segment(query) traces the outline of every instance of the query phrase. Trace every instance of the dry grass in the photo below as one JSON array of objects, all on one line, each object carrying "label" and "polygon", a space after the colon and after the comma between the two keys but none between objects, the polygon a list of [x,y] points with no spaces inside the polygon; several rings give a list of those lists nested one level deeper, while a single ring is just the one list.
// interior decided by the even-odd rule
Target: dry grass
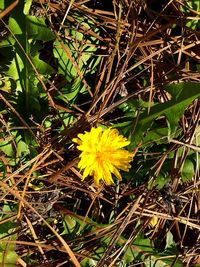
[{"label": "dry grass", "polygon": [[[80,262],[85,258],[98,258],[96,266],[143,266],[144,263],[137,260],[129,265],[118,265],[127,249],[137,252],[145,258],[149,255],[133,242],[140,233],[148,235],[154,247],[161,249],[165,247],[167,233],[171,232],[177,245],[176,254],[168,255],[170,266],[174,266],[179,258],[183,262],[183,266],[193,266],[200,263],[199,252],[199,213],[200,209],[198,144],[200,112],[198,99],[193,102],[185,112],[179,123],[180,139],[169,141],[164,152],[157,153],[141,147],[142,142],[134,149],[138,152],[135,159],[137,167],[131,179],[111,187],[102,186],[95,188],[91,178],[81,181],[81,174],[77,168],[78,154],[71,141],[77,134],[99,123],[108,126],[113,122],[122,122],[127,120],[117,107],[130,99],[141,99],[149,103],[148,108],[150,113],[152,101],[159,103],[167,102],[170,97],[163,89],[163,85],[173,82],[188,81],[199,82],[200,74],[195,68],[200,58],[199,49],[200,43],[198,30],[187,27],[185,22],[186,18],[193,21],[198,20],[197,11],[191,9],[189,14],[182,12],[180,8],[186,5],[186,1],[113,1],[113,5],[105,2],[91,1],[41,1],[33,1],[32,13],[37,16],[45,15],[48,23],[64,51],[70,59],[88,91],[86,100],[81,97],[75,102],[65,102],[55,97],[59,90],[59,82],[56,75],[42,83],[48,97],[49,113],[53,123],[48,129],[41,123],[34,126],[28,125],[15,108],[2,93],[0,97],[3,104],[10,112],[20,118],[22,129],[30,132],[36,141],[38,154],[26,161],[10,165],[5,155],[1,153],[1,159],[6,168],[0,182],[1,188],[1,203],[13,205],[13,211],[1,211],[6,217],[1,223],[16,221],[15,231],[1,241],[16,244],[16,251],[19,256],[18,266],[82,266]],[[80,32],[87,36],[99,39],[96,55],[101,58],[96,77],[91,77],[92,83],[84,75],[63,42],[71,37],[64,34],[64,23],[67,19]],[[196,167],[193,178],[182,184],[180,176],[184,163],[191,151],[196,153]],[[168,182],[160,191],[156,188],[154,182],[171,152],[173,152],[168,172]],[[1,113],[2,132],[6,133],[5,138],[11,138],[13,147],[17,146],[5,116]],[[76,12],[92,23],[89,30],[79,23],[73,15]],[[61,112],[70,113],[73,117],[73,122],[66,126]],[[140,171],[147,160],[149,168],[145,178],[140,180]],[[68,236],[63,220],[76,229]],[[155,227],[148,233],[152,218],[156,219]],[[47,48],[43,53],[46,61],[50,59]],[[164,258],[153,255],[159,264]],[[137,124],[137,119],[133,122],[132,135]],[[31,265],[24,263],[29,257],[32,261]],[[59,125],[63,126],[63,131],[57,131]],[[103,243],[106,248],[101,255]],[[137,118],[142,110],[137,109]],[[36,186],[31,188],[31,181]],[[158,123],[163,124],[162,117]],[[97,35],[95,28],[100,29]],[[12,234],[18,237],[13,240]],[[36,69],[36,77],[40,75]],[[45,81],[41,76],[38,80]]]}]

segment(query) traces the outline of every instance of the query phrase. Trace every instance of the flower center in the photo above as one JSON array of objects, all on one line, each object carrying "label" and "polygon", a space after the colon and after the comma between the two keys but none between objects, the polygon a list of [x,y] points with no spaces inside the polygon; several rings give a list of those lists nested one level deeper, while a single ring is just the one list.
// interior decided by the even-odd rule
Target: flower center
[{"label": "flower center", "polygon": [[96,154],[96,159],[100,165],[102,162],[102,152],[97,151]]}]

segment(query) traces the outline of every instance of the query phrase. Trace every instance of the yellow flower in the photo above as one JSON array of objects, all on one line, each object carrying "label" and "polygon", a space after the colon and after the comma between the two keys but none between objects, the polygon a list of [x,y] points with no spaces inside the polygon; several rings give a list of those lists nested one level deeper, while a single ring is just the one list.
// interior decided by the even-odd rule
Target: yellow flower
[{"label": "yellow flower", "polygon": [[99,181],[102,180],[108,185],[114,183],[112,177],[113,173],[121,182],[122,178],[119,172],[121,170],[128,171],[131,166],[129,163],[133,158],[134,154],[122,148],[126,146],[130,143],[126,138],[119,134],[118,130],[109,128],[103,131],[100,127],[95,128],[93,127],[90,132],[86,132],[86,130],[84,134],[78,134],[78,138],[74,138],[73,141],[77,143],[78,150],[82,151],[80,155],[80,160],[78,166],[83,172],[83,180],[89,175],[94,177],[95,185],[99,185]]}]

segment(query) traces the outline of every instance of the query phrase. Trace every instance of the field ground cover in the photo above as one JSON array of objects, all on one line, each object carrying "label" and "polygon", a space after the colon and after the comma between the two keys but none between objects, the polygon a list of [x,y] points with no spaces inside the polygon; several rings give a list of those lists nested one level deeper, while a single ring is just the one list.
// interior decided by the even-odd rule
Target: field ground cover
[{"label": "field ground cover", "polygon": [[167,266],[200,266],[200,145],[200,1],[196,0],[145,0],[33,0],[0,0],[0,7],[0,204],[0,265],[5,267],[20,266],[54,267],[59,266],[107,267],[146,266],[162,267]]}]

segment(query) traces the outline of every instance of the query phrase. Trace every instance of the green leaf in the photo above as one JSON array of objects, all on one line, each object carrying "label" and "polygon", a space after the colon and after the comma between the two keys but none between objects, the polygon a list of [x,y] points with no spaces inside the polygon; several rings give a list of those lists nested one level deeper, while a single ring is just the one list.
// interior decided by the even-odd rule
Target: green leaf
[{"label": "green leaf", "polygon": [[17,154],[16,156],[20,158],[25,156],[29,154],[30,154],[29,148],[27,144],[21,140],[21,136],[20,139],[17,143]]},{"label": "green leaf", "polygon": [[22,59],[18,53],[16,53],[8,67],[8,69],[5,73],[8,77],[13,79],[15,81],[16,85],[14,89],[16,89],[18,91],[22,91],[24,85],[22,81],[22,77],[23,78],[20,74],[24,68],[24,63]]},{"label": "green leaf", "polygon": [[[15,223],[9,221],[0,225],[0,263],[4,264],[2,265],[8,267],[12,267],[16,266],[16,262],[18,258],[18,256],[16,252],[15,251],[15,244],[13,243],[9,243],[9,240],[16,240],[16,234],[12,234],[13,228],[15,227]],[[9,237],[5,237],[8,235],[9,235]]]},{"label": "green leaf", "polygon": [[[11,30],[12,34],[18,35],[22,35],[22,38],[18,39],[24,40],[26,42],[27,39],[31,39],[45,41],[49,41],[55,39],[55,35],[53,33],[47,26],[45,22],[45,18],[39,18],[35,16],[31,16],[27,15],[29,12],[31,1],[29,0],[29,1],[24,3],[24,7],[22,1],[18,4],[12,13],[13,14],[9,17],[9,21],[8,25],[10,30]],[[24,10],[25,13],[23,13],[23,8]]]},{"label": "green leaf", "polygon": [[[37,40],[48,41],[54,39],[54,35],[45,23],[45,19],[32,16],[27,16],[23,14],[24,7],[27,13],[30,6],[31,1],[20,1],[19,3],[12,12],[9,17],[9,26],[18,41],[12,38],[8,37],[12,45],[12,50],[10,46],[7,49],[10,54],[9,58],[6,56],[7,61],[3,70],[3,71],[12,81],[11,88],[13,92],[13,96],[7,101],[13,101],[12,104],[19,114],[26,122],[32,124],[29,119],[32,118],[37,123],[42,121],[46,114],[48,106],[46,103],[46,96],[43,89],[38,80],[33,67],[30,63],[28,57],[41,75],[50,75],[55,70],[45,62],[40,59],[40,54],[39,49],[43,48],[42,42],[40,46]],[[20,123],[18,119],[13,116],[12,124],[18,127]],[[7,48],[2,48],[2,54]],[[29,134],[27,132],[24,136]],[[19,155],[24,154],[20,152]]]},{"label": "green leaf", "polygon": [[[59,41],[57,40],[55,40],[54,44],[54,48],[53,52],[55,57],[58,59],[58,67],[59,73],[63,74],[67,79],[69,82],[77,75],[77,71],[76,70],[73,66],[72,61],[71,63],[66,53],[62,47]],[[63,44],[67,46],[67,42],[63,42],[65,43]]]},{"label": "green leaf", "polygon": [[48,64],[42,60],[40,58],[40,51],[42,48],[42,47],[38,42],[34,42],[34,45],[31,46],[30,51],[30,55],[32,62],[37,70],[39,74],[47,75],[52,73],[55,72],[54,68],[52,67]]},{"label": "green leaf", "polygon": [[[100,57],[94,55],[97,49],[95,46],[98,44],[98,40],[93,37],[89,36],[78,31],[75,27],[73,30],[69,24],[70,30],[66,31],[66,35],[72,40],[70,41],[66,38],[63,43],[73,60],[71,60],[62,46],[57,39],[54,43],[54,47],[53,51],[54,55],[58,60],[58,69],[59,73],[63,75],[66,78],[67,84],[63,87],[64,95],[68,100],[72,100],[79,92],[85,93],[86,89],[82,81],[80,76],[77,71],[77,67],[86,78],[86,75],[90,75],[96,71],[96,68],[100,61]],[[74,15],[74,18],[84,27],[89,30],[93,25],[92,21],[88,20],[87,19],[87,23],[83,22],[84,18],[81,18]]]},{"label": "green leaf", "polygon": [[33,40],[49,41],[55,39],[55,35],[53,33],[47,26],[45,22],[45,18],[40,18],[33,16],[26,16],[26,20],[25,23],[27,23],[27,30],[28,38],[35,39]]},{"label": "green leaf", "polygon": [[155,142],[156,144],[160,144],[166,142],[168,138],[168,128],[164,127],[166,128],[158,128],[148,132],[146,136],[144,138],[144,143],[151,142]]},{"label": "green leaf", "polygon": [[174,245],[174,242],[172,233],[169,231],[168,231],[166,235],[166,245],[165,249],[169,248]]},{"label": "green leaf", "polygon": [[20,24],[18,22],[14,17],[10,17],[9,20],[9,25],[8,23],[9,28],[13,34],[17,35],[21,35],[23,33],[23,29],[22,29]]},{"label": "green leaf", "polygon": [[0,261],[3,265],[1,266],[8,267],[15,267],[17,262],[18,256],[17,254],[10,245],[8,245],[5,251],[0,253]]},{"label": "green leaf", "polygon": [[24,10],[23,10],[25,15],[28,15],[31,7],[32,1],[33,0],[26,0],[25,4],[24,5]]},{"label": "green leaf", "polygon": [[[198,12],[200,11],[200,1],[198,0],[187,1],[189,0],[185,1],[183,7],[181,4],[180,9],[181,11],[186,14],[186,18],[190,16],[191,12],[190,9],[191,9]],[[194,14],[194,12],[192,12],[192,18],[188,19],[186,19],[186,26],[194,30],[199,29],[200,25],[199,17],[197,14],[196,17],[198,19],[195,19]]]},{"label": "green leaf", "polygon": [[183,166],[181,178],[183,182],[189,181],[193,178],[195,170],[194,169],[194,165],[192,161],[188,159],[186,159],[184,163],[184,166]]},{"label": "green leaf", "polygon": [[[150,241],[148,238],[144,238],[141,234],[139,234],[136,239],[133,243],[133,245],[137,247],[137,249],[132,248],[133,254],[134,252],[135,257],[138,261],[142,261],[145,263],[145,267],[151,267],[153,266],[158,267],[162,267],[169,266],[168,263],[169,261],[171,264],[176,257],[177,252],[173,247],[173,250],[171,245],[172,241],[172,237],[170,234],[168,237],[168,241],[167,245],[171,247],[162,253],[160,253],[155,250],[151,247]],[[176,267],[181,266],[181,262],[177,259],[176,266]],[[168,256],[167,258],[166,255],[174,256],[168,260]],[[168,254],[170,250],[171,254]]]},{"label": "green leaf", "polygon": [[169,85],[164,88],[167,91],[172,94],[172,99],[167,102],[162,104],[158,104],[152,107],[150,113],[146,110],[139,118],[136,129],[133,136],[132,142],[134,145],[140,142],[144,138],[143,134],[149,130],[153,121],[163,115],[166,117],[169,123],[169,133],[172,138],[176,130],[178,123],[186,108],[191,104],[194,99],[200,98],[200,83],[190,82],[185,82],[187,83],[182,82],[182,83],[173,84]]},{"label": "green leaf", "polygon": [[10,138],[9,140],[1,141],[0,146],[0,151],[2,151],[6,156],[11,157],[12,157],[13,153],[13,150]]},{"label": "green leaf", "polygon": [[165,87],[166,91],[167,91],[173,95],[173,99],[170,101],[166,103],[166,104],[170,103],[169,108],[165,108],[164,114],[167,118],[169,122],[171,130],[171,132],[175,131],[177,125],[180,118],[183,114],[185,110],[192,102],[194,100],[200,97],[200,83],[190,82],[186,83],[182,83],[174,84]]},{"label": "green leaf", "polygon": [[[72,234],[72,235],[76,232],[77,234],[77,223],[75,219],[69,215],[65,215],[63,219],[64,232],[63,230],[62,235],[67,234],[67,235]],[[79,226],[78,227],[79,229]]]},{"label": "green leaf", "polygon": [[1,1],[0,2],[0,10],[3,10],[5,7],[5,3],[4,2],[6,1],[3,0]]},{"label": "green leaf", "polygon": [[81,261],[81,266],[84,267],[95,267],[96,266],[98,262],[94,260],[89,258],[85,258],[85,259]]},{"label": "green leaf", "polygon": [[166,185],[169,181],[168,177],[167,179],[166,176],[161,173],[160,172],[156,178],[155,183],[152,185],[157,186],[155,187],[159,190],[162,189],[164,185]]},{"label": "green leaf", "polygon": [[1,73],[0,75],[0,91],[3,91],[9,93],[11,92],[11,80],[7,77],[5,77],[1,76]]}]

